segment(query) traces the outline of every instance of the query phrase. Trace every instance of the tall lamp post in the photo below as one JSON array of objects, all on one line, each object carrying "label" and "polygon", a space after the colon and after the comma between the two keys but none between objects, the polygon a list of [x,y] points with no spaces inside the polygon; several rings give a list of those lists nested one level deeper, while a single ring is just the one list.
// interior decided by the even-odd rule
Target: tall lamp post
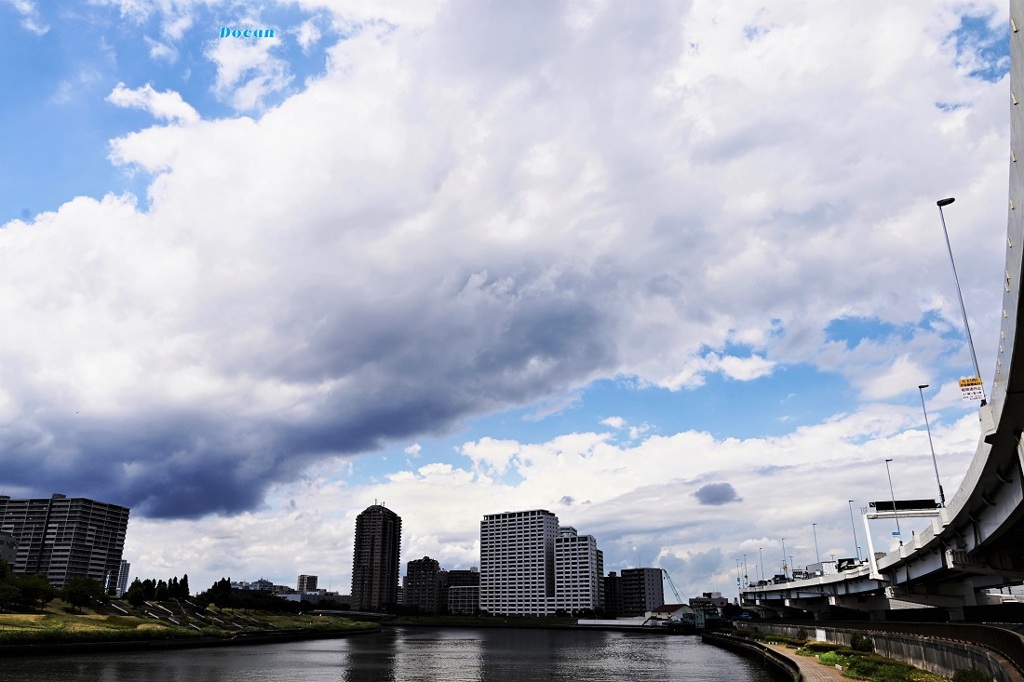
[{"label": "tall lamp post", "polygon": [[765,581],[765,576],[763,562],[763,553],[762,548],[759,547],[760,565],[760,577],[759,581]]},{"label": "tall lamp post", "polygon": [[[956,199],[950,196],[949,198],[941,199],[936,202],[940,213],[940,217],[953,272],[963,319],[966,336],[975,371],[975,376],[981,381],[981,374],[969,326],[961,289],[956,269],[948,233],[944,219],[943,208],[953,203]],[[981,406],[987,403],[983,382],[982,384],[982,396]]]},{"label": "tall lamp post", "polygon": [[856,525],[854,519],[854,515],[852,505],[854,501],[853,499],[848,500],[851,520],[851,527],[853,531],[854,545],[856,552],[856,558],[859,562],[859,545],[857,541],[856,529]]},{"label": "tall lamp post", "polygon": [[930,386],[927,384],[918,386],[928,437],[939,493],[941,506],[945,508],[945,501],[944,494],[937,466],[937,461],[930,430],[930,426],[927,414],[925,403],[923,396],[923,388]]},{"label": "tall lamp post", "polygon": [[898,519],[898,515],[893,489],[889,464],[893,459],[888,457],[885,461],[890,489],[893,508],[894,518],[896,523],[897,533],[899,540],[899,546],[903,545],[901,532]]},{"label": "tall lamp post", "polygon": [[[812,523],[812,532],[814,540],[815,549],[816,555],[816,560],[819,565],[821,562],[820,558],[820,554],[818,550],[818,545],[816,535],[816,523]],[[821,573],[824,573],[823,568]]]},{"label": "tall lamp post", "polygon": [[785,541],[783,537],[782,540],[783,562],[783,573],[788,581],[788,567],[786,563],[786,558]]}]

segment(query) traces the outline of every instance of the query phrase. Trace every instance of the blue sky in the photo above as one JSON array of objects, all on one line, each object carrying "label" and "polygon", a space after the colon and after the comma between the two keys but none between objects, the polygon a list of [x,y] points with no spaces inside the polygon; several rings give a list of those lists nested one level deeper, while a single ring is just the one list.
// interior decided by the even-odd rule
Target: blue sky
[{"label": "blue sky", "polygon": [[[886,492],[883,459],[893,456],[899,496],[933,496],[934,481],[917,386],[923,382],[945,490],[956,490],[977,441],[976,405],[959,400],[956,379],[973,374],[934,201],[956,195],[946,214],[984,379],[991,380],[998,337],[1008,158],[1007,18],[1002,3],[669,3],[227,2],[113,0],[85,3],[0,2],[5,97],[0,102],[0,435],[1,495],[46,495],[58,491],[132,506],[127,557],[143,578],[188,573],[197,587],[223,576],[291,582],[302,572],[347,585],[354,515],[378,498],[404,518],[403,562],[429,553],[451,569],[476,565],[479,517],[511,508],[547,508],[600,542],[610,571],[641,561],[667,567],[685,593],[734,588],[736,557],[763,548],[812,561],[811,523],[829,553],[850,553],[848,498],[863,505]],[[219,38],[222,26],[275,29],[274,39]]]}]

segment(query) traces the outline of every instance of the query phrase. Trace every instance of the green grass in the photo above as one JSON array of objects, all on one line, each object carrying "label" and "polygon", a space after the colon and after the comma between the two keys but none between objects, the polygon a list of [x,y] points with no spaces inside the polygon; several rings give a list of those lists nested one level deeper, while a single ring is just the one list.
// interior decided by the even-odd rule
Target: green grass
[{"label": "green grass", "polygon": [[[30,614],[0,614],[0,644],[67,643],[138,641],[161,639],[191,639],[203,637],[230,637],[240,632],[253,633],[294,631],[343,632],[377,628],[376,624],[306,615],[250,611],[237,613],[226,609],[215,614],[223,623],[195,621],[196,628],[141,616],[100,613],[84,608],[82,613],[71,613],[60,601],[55,601],[42,612]],[[230,624],[236,621],[240,624],[237,628]]]},{"label": "green grass", "polygon": [[838,644],[823,642],[810,642],[796,652],[805,656],[816,656],[819,663],[832,667],[839,664],[842,668],[844,677],[871,682],[945,682],[946,678],[913,667],[907,664],[873,653],[860,652]]}]

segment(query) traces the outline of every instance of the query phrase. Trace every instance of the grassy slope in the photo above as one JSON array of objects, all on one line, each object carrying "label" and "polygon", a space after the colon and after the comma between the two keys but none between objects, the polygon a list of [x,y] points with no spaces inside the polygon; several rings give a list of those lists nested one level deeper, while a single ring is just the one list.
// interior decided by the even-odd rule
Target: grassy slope
[{"label": "grassy slope", "polygon": [[41,612],[29,614],[0,614],[0,645],[5,644],[141,640],[151,639],[213,637],[228,637],[243,633],[306,631],[344,632],[377,628],[375,624],[306,615],[284,614],[265,612],[237,612],[227,609],[207,612],[205,619],[192,619],[193,626],[186,625],[181,615],[177,618],[182,625],[143,616],[114,614],[112,609],[99,612],[86,608],[74,613],[66,603],[55,599]]}]

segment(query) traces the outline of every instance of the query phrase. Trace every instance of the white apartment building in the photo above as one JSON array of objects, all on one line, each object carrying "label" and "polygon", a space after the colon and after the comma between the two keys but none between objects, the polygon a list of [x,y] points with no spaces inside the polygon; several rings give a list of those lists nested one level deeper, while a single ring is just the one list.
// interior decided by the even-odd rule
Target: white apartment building
[{"label": "white apartment building", "polygon": [[545,509],[485,515],[481,522],[480,609],[491,614],[516,615],[553,615],[555,610],[554,549],[558,528],[558,518]]},{"label": "white apartment building", "polygon": [[589,535],[579,535],[574,527],[560,527],[554,545],[555,587],[555,597],[556,609],[563,609],[571,615],[584,610],[597,610],[603,607],[603,554],[597,547],[596,539]]}]

